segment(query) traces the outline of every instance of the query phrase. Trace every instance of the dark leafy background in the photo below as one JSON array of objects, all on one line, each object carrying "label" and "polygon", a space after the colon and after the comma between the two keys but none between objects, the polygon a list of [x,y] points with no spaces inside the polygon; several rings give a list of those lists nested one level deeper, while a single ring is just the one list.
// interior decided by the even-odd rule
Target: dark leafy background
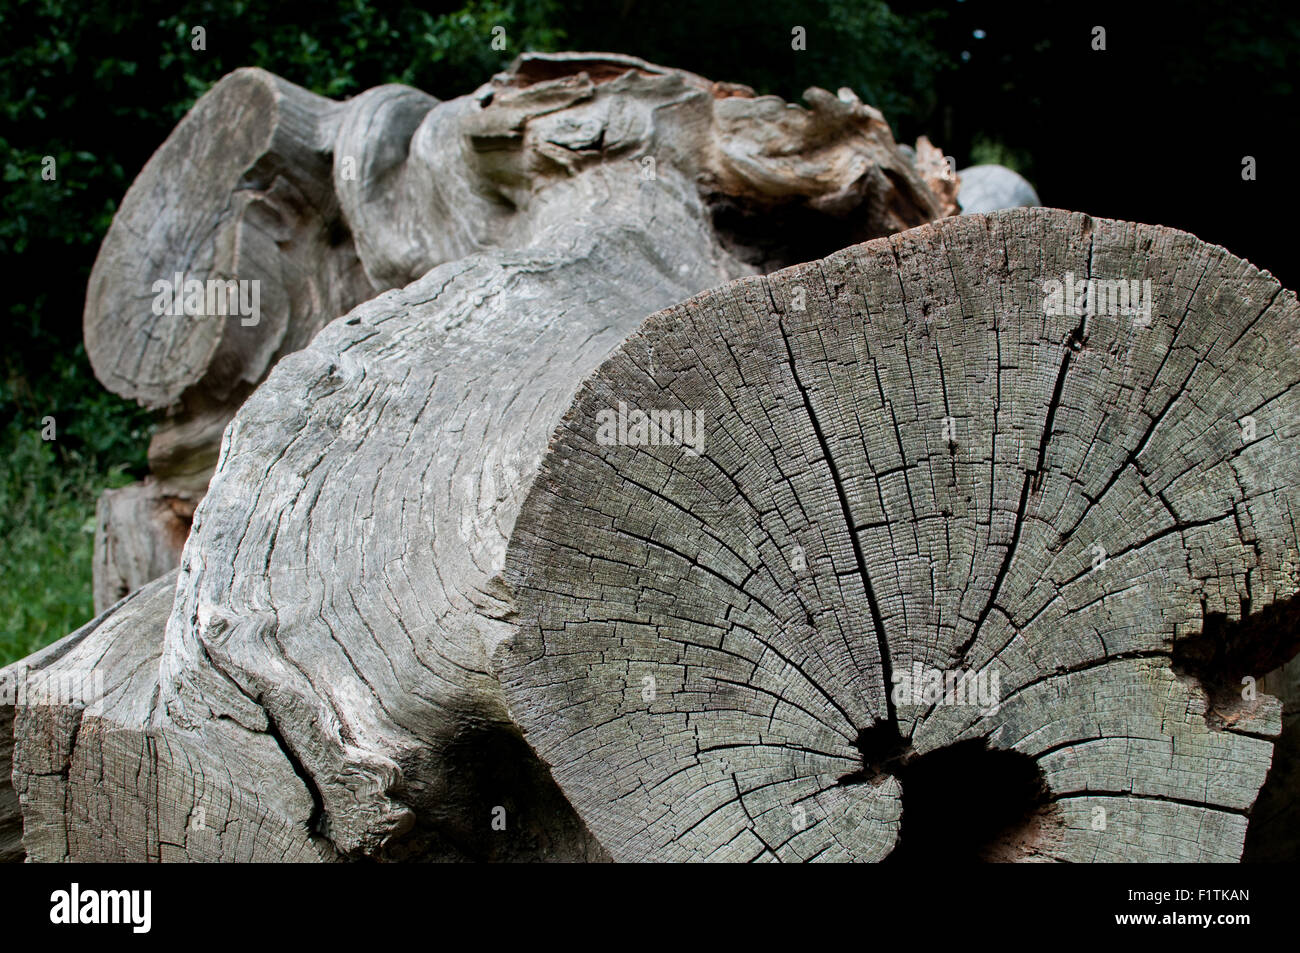
[{"label": "dark leafy background", "polygon": [[[0,259],[4,263],[8,333],[0,363],[0,665],[74,629],[90,616],[90,562],[94,501],[100,490],[143,475],[148,416],[98,387],[79,341],[83,295],[98,245],[129,183],[195,99],[228,71],[243,65],[259,65],[326,96],[344,98],[383,82],[409,83],[445,99],[471,91],[523,48],[623,51],[797,100],[807,86],[850,87],[884,111],[902,140],[926,133],[961,165],[995,160],[1015,167],[1033,181],[1046,204],[1187,229],[1269,269],[1291,288],[1300,276],[1289,231],[1295,110],[1291,97],[1300,42],[1300,7],[1250,0],[1194,0],[1174,5],[1126,3],[1049,4],[977,0],[886,4],[877,0],[755,0],[733,4],[599,0],[425,4],[371,0],[269,3],[66,0],[0,0],[0,155],[4,164]],[[1239,171],[1245,154],[1258,160],[1258,182],[1243,182]],[[510,47],[495,52],[489,43],[493,26],[505,26]],[[49,414],[57,421],[58,440],[41,440],[41,419]],[[791,50],[792,27],[807,29],[807,50]],[[206,51],[191,50],[191,27],[206,29]],[[1091,49],[1092,27],[1106,27],[1107,50]],[[41,180],[41,160],[57,159],[57,181]]]}]

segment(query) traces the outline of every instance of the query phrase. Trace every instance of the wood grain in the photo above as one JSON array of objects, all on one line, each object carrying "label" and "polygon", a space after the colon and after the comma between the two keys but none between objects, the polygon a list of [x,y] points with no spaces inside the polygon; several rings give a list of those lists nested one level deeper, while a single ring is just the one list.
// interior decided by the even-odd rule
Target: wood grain
[{"label": "wood grain", "polygon": [[[513,531],[506,574],[519,614],[516,632],[496,651],[510,710],[577,810],[615,859],[880,860],[894,848],[905,792],[891,773],[861,779],[860,733],[877,725],[897,734],[903,761],[973,738],[1033,757],[1049,789],[1050,836],[1032,850],[1059,860],[1235,860],[1281,724],[1277,700],[1261,694],[1246,716],[1213,724],[1199,679],[1170,665],[1174,647],[1216,612],[1231,620],[1296,595],[1299,365],[1296,298],[1265,273],[1184,233],[1047,209],[942,220],[767,277],[743,279],[655,315],[583,387],[560,428]],[[1148,327],[1126,317],[1045,315],[1044,282],[1066,274],[1152,279],[1157,301]],[[604,446],[595,438],[595,415],[615,403],[702,411],[708,450],[694,457],[675,446]],[[1002,704],[993,714],[958,705],[891,705],[890,674],[921,666],[1000,673]],[[953,791],[952,823],[962,824],[962,791]],[[1243,441],[1240,419],[1256,418],[1254,439]],[[658,686],[652,702],[640,690],[647,676]],[[1105,808],[1106,829],[1091,826],[1096,807]],[[1108,555],[1094,570],[1094,545]]]}]

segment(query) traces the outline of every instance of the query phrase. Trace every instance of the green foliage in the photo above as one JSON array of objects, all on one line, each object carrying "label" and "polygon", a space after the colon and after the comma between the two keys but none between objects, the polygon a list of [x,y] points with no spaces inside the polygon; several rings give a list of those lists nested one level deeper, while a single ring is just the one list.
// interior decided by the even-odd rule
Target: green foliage
[{"label": "green foliage", "polygon": [[970,165],[994,164],[1001,165],[1023,174],[1027,171],[1030,165],[1030,157],[1022,150],[1015,150],[1009,147],[1000,139],[978,135],[970,146]]},{"label": "green foliage", "polygon": [[12,428],[4,434],[6,465],[0,469],[0,539],[4,540],[0,568],[4,583],[0,588],[0,667],[14,661],[81,626],[92,614],[91,573],[95,499],[105,487],[125,485],[131,478],[122,465],[101,472],[97,458],[61,449],[58,441],[43,441],[38,423],[24,431]]}]

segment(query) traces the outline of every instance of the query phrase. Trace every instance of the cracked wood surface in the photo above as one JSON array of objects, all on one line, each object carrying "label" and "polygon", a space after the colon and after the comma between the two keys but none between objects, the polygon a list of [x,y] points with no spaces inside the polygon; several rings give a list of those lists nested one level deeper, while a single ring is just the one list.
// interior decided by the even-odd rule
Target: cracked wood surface
[{"label": "cracked wood surface", "polygon": [[[108,491],[98,511],[95,553],[95,609],[100,613],[124,595],[176,565],[193,508],[207,488],[222,431],[241,402],[281,356],[302,348],[326,322],[379,292],[366,277],[332,187],[332,145],[347,108],[258,69],[240,69],[221,80],[188,113],[135,179],[102,243],[88,286],[83,321],[86,351],[97,378],[112,391],[160,414],[149,448],[150,480],[119,491]],[[154,314],[155,281],[174,282],[178,273],[186,280],[257,281],[259,313],[253,318]],[[166,510],[174,500],[185,510],[178,542],[170,520],[142,518],[144,509]]]},{"label": "cracked wood surface", "polygon": [[[181,540],[212,474],[223,430],[238,407],[280,358],[304,347],[324,324],[383,291],[408,285],[436,266],[495,248],[521,250],[532,246],[540,195],[599,164],[635,164],[646,177],[662,165],[716,205],[743,210],[751,226],[775,206],[801,215],[804,229],[833,230],[837,247],[955,213],[957,184],[936,149],[923,140],[913,152],[897,146],[882,115],[849,92],[807,91],[808,108],[617,54],[528,54],[470,95],[443,102],[409,86],[383,85],[342,103],[325,99],[259,69],[237,69],[201,98],[136,178],[105,238],[91,276],[83,319],[87,354],[103,385],[160,413],[149,450],[150,480],[107,496],[99,512],[95,565],[96,612],[177,563],[179,548],[166,509],[182,512]],[[251,327],[240,318],[153,314],[155,280],[254,280],[260,289],[260,313]],[[778,225],[759,224],[756,235],[718,225],[718,238],[753,265],[789,254]],[[579,194],[571,214],[589,209]],[[141,519],[150,508],[164,518]]]},{"label": "cracked wood surface", "polygon": [[[332,840],[348,853],[376,853],[419,821],[433,829],[413,835],[472,838],[498,803],[525,816],[540,805],[536,792],[518,791],[519,804],[479,800],[475,744],[495,753],[515,735],[485,660],[485,644],[498,638],[511,609],[496,576],[523,488],[578,383],[635,327],[649,301],[667,302],[725,278],[725,270],[676,202],[656,210],[658,232],[675,240],[652,245],[642,231],[621,225],[566,225],[547,231],[546,252],[488,256],[438,268],[411,286],[363,306],[322,332],[309,349],[284,361],[235,418],[210,493],[196,515],[163,659],[163,704],[176,721],[272,717],[297,758],[318,783]],[[638,194],[633,181],[623,181],[608,194]],[[653,204],[665,199],[656,185],[640,193]]]},{"label": "cracked wood surface", "polygon": [[[14,784],[0,787],[0,851],[36,860],[555,859],[880,860],[892,851],[908,796],[893,773],[864,770],[864,735],[884,724],[906,759],[976,738],[1034,759],[1051,798],[1004,850],[1019,859],[1236,859],[1282,723],[1276,699],[1225,696],[1239,656],[1173,658],[1212,619],[1245,620],[1234,639],[1270,643],[1251,620],[1294,597],[1300,569],[1296,548],[1296,298],[1263,272],[1183,233],[1043,209],[945,220],[764,278],[752,274],[773,259],[771,237],[717,218],[718,201],[753,212],[797,205],[884,234],[953,212],[956,186],[925,142],[910,161],[878,114],[848,94],[809,93],[807,110],[623,56],[529,56],[471,96],[443,103],[404,87],[381,87],[343,105],[304,99],[312,141],[311,180],[348,228],[348,272],[389,290],[353,308],[278,362],[227,427],[177,573],[144,588],[38,658],[50,670],[106,669],[106,695],[89,706],[0,706]],[[1157,297],[1152,323],[1043,314],[1044,279],[1151,278]],[[606,446],[595,439],[595,413],[618,405],[702,413],[705,441],[697,458],[674,446]],[[914,665],[1000,673],[1003,699],[996,713],[894,701],[887,686]],[[184,353],[222,345],[178,329]],[[1285,662],[1268,643],[1255,661]],[[15,800],[26,835],[15,845]]]},{"label": "cracked wood surface", "polygon": [[[273,735],[227,725],[214,726],[214,735],[230,737],[227,745],[201,732],[157,729],[158,661],[177,576],[174,570],[137,591],[55,646],[54,659],[36,659],[42,680],[67,676],[79,695],[68,704],[27,704],[14,710],[13,782],[21,805],[26,855],[33,861],[83,860],[150,862],[184,860],[235,861],[253,858],[286,861],[335,859],[336,853],[326,841],[310,833],[313,800],[307,787],[286,762]],[[0,679],[19,676],[19,662],[0,673]],[[102,683],[83,680],[91,672],[103,676]]]},{"label": "cracked wood surface", "polygon": [[[1295,512],[1300,501],[1300,363],[1296,298],[1265,273],[1184,233],[1052,210],[1023,210],[938,222],[767,277],[743,279],[655,315],[583,388],[559,430],[513,532],[505,576],[516,596],[517,629],[496,651],[510,710],[579,813],[615,859],[880,860],[894,848],[907,794],[890,774],[844,784],[862,764],[858,736],[878,723],[893,727],[911,758],[973,737],[1034,757],[1049,792],[1025,855],[1062,860],[1237,860],[1281,723],[1278,701],[1265,695],[1216,720],[1198,678],[1171,665],[1173,647],[1215,613],[1231,619],[1293,597],[1300,582]],[[1045,315],[1043,282],[1066,275],[1152,279],[1156,300],[1149,327],[1126,317]],[[596,414],[618,404],[702,411],[707,449],[696,457],[675,446],[606,446],[597,440]],[[916,665],[1000,674],[1002,700],[995,713],[959,705],[891,704],[890,675]],[[1243,440],[1243,417],[1255,417],[1257,432]],[[953,824],[962,824],[960,792],[954,792]]]},{"label": "cracked wood surface", "polygon": [[[913,756],[975,738],[1034,758],[1051,798],[1004,850],[1019,860],[1235,860],[1282,721],[1275,698],[1225,702],[1208,684],[1237,672],[1181,669],[1170,659],[1216,615],[1245,622],[1295,595],[1296,426],[1295,297],[1254,267],[1182,233],[1042,209],[947,220],[768,277],[743,278],[656,314],[637,330],[642,311],[744,270],[716,247],[685,182],[592,169],[604,226],[540,216],[546,251],[473,255],[360,307],[278,366],[229,428],[212,491],[201,506],[176,585],[155,585],[67,640],[91,658],[111,647],[115,703],[100,712],[17,710],[14,767],[32,860],[346,858],[880,860],[893,850],[907,795],[893,775],[863,776],[862,731],[888,723]],[[1152,278],[1159,293],[1151,323],[1043,314],[1043,280],[1066,273]],[[697,458],[676,447],[603,446],[595,438],[595,413],[616,404],[703,412],[706,439]],[[887,676],[916,664],[1002,673],[999,710],[891,703]],[[214,839],[192,829],[196,808],[234,835]],[[506,807],[507,833],[489,830],[493,808]],[[1240,419],[1255,417],[1255,439],[1243,442]],[[1094,545],[1104,546],[1106,563],[1090,572]]]}]

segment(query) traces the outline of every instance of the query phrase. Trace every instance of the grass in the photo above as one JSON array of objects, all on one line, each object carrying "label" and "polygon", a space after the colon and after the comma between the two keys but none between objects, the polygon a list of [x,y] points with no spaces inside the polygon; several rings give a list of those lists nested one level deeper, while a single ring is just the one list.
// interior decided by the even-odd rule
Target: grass
[{"label": "grass", "polygon": [[62,447],[58,440],[43,441],[39,428],[11,426],[0,434],[0,569],[0,667],[9,664],[73,631],[92,617],[91,571],[96,497],[106,488],[125,485],[133,480],[123,464],[104,471],[95,457]]}]

